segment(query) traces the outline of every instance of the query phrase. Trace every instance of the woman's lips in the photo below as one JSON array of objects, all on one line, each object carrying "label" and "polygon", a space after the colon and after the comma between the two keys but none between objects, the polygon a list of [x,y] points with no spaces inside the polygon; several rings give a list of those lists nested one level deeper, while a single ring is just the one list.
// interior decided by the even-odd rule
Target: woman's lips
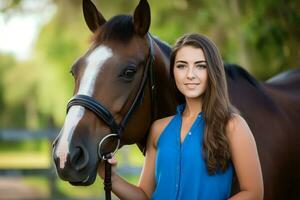
[{"label": "woman's lips", "polygon": [[186,83],[184,84],[187,88],[192,89],[196,88],[199,84],[200,83]]}]

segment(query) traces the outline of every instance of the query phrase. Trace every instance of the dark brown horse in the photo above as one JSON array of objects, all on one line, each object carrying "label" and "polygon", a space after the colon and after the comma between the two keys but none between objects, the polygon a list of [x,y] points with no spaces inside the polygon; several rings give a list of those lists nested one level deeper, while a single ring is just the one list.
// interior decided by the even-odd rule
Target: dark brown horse
[{"label": "dark brown horse", "polygon": [[[53,155],[57,171],[61,179],[68,181],[74,185],[91,185],[95,180],[97,167],[102,155],[99,151],[99,146],[109,152],[115,150],[115,139],[106,140],[113,132],[119,134],[121,145],[137,143],[142,150],[149,126],[153,120],[174,114],[176,104],[173,91],[169,83],[169,65],[170,47],[164,43],[148,34],[150,23],[150,9],[146,0],[141,0],[134,12],[133,17],[125,15],[117,15],[107,22],[90,0],[83,0],[83,7],[84,15],[87,25],[94,34],[91,47],[72,67],[72,71],[75,81],[74,97],[68,105],[68,113],[63,127],[53,146]],[[265,199],[300,199],[300,132],[300,71],[291,71],[278,76],[265,83],[258,82],[240,67],[232,65],[225,65],[230,95],[233,104],[239,109],[251,128],[257,143],[263,173],[265,189]],[[233,192],[238,190],[237,184],[235,180]]]},{"label": "dark brown horse", "polygon": [[229,92],[232,102],[239,110],[248,123],[252,131],[256,141],[261,163],[264,181],[265,191],[265,199],[300,199],[300,105],[300,70],[292,70],[278,75],[266,82],[258,82],[240,67],[227,65],[225,68],[227,76]]}]

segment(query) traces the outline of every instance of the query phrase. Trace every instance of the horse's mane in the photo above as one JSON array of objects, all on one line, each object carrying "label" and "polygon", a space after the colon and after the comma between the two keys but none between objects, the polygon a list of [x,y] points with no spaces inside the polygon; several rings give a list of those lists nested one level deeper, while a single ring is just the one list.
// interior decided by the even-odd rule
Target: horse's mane
[{"label": "horse's mane", "polygon": [[235,84],[238,84],[240,80],[244,80],[248,83],[257,90],[256,90],[257,94],[258,94],[263,97],[264,104],[264,108],[267,109],[268,107],[271,111],[275,111],[279,109],[278,108],[276,104],[270,95],[254,77],[249,74],[246,70],[239,66],[235,64],[229,64],[227,63],[223,66],[225,66],[225,69],[227,77],[235,82]]},{"label": "horse's mane", "polygon": [[242,78],[246,80],[248,82],[253,86],[260,89],[261,87],[258,81],[251,76],[246,70],[239,66],[235,64],[230,64],[226,63],[224,64],[227,77],[231,78],[232,80],[236,80],[240,78]]},{"label": "horse's mane", "polygon": [[156,43],[160,48],[165,55],[169,58],[171,54],[171,46],[165,42],[160,40],[158,37],[154,36],[155,37],[152,37]]}]

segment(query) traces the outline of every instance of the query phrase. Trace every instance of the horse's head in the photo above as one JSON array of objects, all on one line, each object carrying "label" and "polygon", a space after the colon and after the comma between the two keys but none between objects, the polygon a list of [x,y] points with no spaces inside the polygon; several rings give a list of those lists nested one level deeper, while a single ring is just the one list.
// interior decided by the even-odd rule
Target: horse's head
[{"label": "horse's head", "polygon": [[[83,11],[86,22],[89,28],[94,34],[93,41],[90,49],[81,57],[74,64],[71,69],[75,82],[74,96],[68,104],[68,112],[64,124],[59,135],[53,145],[53,155],[57,171],[61,179],[68,181],[74,185],[89,185],[93,183],[96,177],[97,166],[102,156],[106,153],[112,152],[118,147],[117,143],[121,137],[121,144],[128,144],[137,142],[142,140],[151,121],[149,115],[144,113],[150,113],[151,102],[150,98],[143,98],[144,95],[150,96],[149,82],[148,72],[151,67],[152,59],[151,37],[147,36],[150,24],[150,8],[147,0],[141,0],[139,4],[136,8],[133,16],[121,15],[115,16],[107,22],[90,0],[83,0]],[[144,133],[134,134],[137,123],[142,129]],[[134,111],[135,121],[130,120],[129,116]],[[132,135],[129,139],[126,133],[128,132]],[[144,105],[134,108],[138,104]],[[125,129],[123,130],[125,124],[127,124]]]}]

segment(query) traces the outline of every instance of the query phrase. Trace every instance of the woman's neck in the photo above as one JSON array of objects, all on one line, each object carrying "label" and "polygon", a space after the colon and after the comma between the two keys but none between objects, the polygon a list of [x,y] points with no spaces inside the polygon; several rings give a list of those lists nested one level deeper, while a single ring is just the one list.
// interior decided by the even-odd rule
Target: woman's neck
[{"label": "woman's neck", "polygon": [[201,99],[199,98],[192,99],[190,98],[186,98],[186,105],[184,110],[183,113],[184,116],[190,118],[188,117],[193,117],[191,118],[198,116],[199,113],[202,112],[202,97]]}]

